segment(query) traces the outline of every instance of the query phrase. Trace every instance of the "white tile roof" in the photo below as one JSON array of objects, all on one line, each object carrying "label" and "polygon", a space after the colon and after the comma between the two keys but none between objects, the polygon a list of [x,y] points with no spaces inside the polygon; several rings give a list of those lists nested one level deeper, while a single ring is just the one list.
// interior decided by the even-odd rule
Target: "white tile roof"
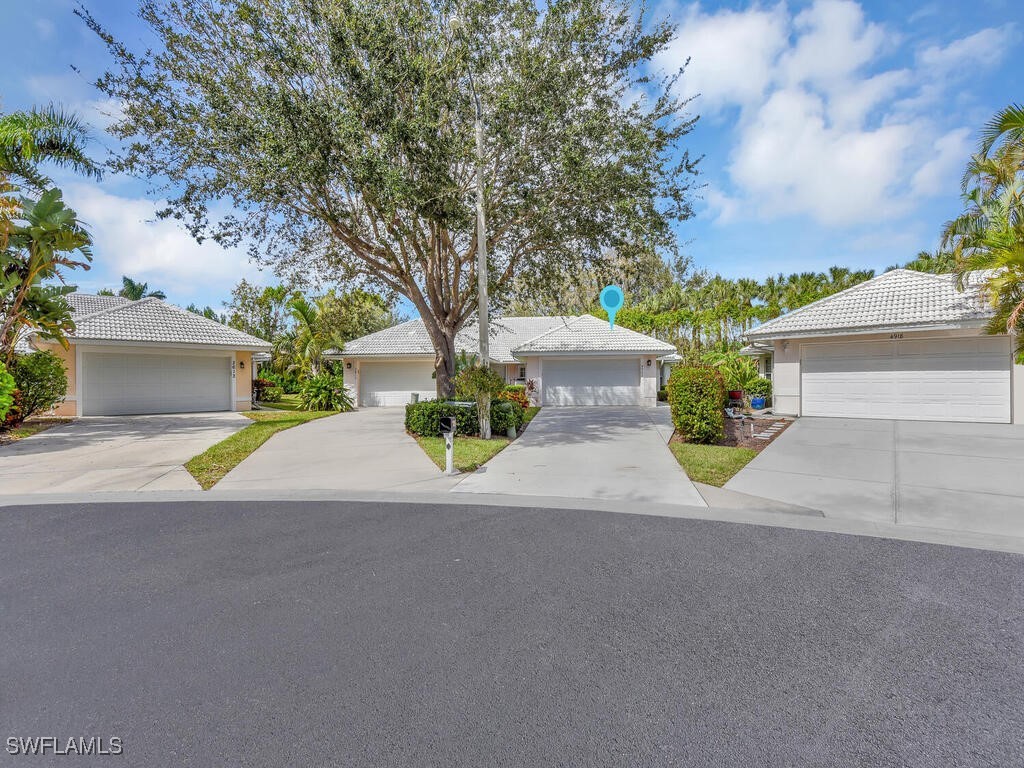
[{"label": "white tile roof", "polygon": [[122,300],[118,302],[111,301],[112,297],[79,295],[71,306],[100,306],[105,302],[91,300],[107,300],[105,307],[86,314],[74,313],[76,331],[68,337],[72,341],[104,341],[175,344],[226,347],[269,351],[272,347],[270,343],[230,327],[152,297],[136,301]]},{"label": "white tile roof", "polygon": [[[434,356],[435,352],[422,320],[416,319],[349,341],[344,345],[343,356],[350,357]],[[475,349],[477,342],[475,334],[468,336],[465,331],[456,336],[456,350],[471,352]]]},{"label": "white tile roof", "polygon": [[826,335],[846,332],[970,324],[988,319],[993,313],[978,291],[985,278],[980,272],[972,274],[964,291],[957,290],[955,276],[951,274],[934,275],[898,268],[758,326],[747,333],[746,338],[752,341],[796,335]]},{"label": "white tile roof", "polygon": [[648,353],[665,354],[675,352],[675,346],[618,325],[611,329],[607,320],[601,320],[591,315],[581,315],[521,344],[514,350],[517,355],[553,353],[588,353],[611,352]]},{"label": "white tile roof", "polygon": [[130,304],[131,300],[118,296],[97,295],[80,293],[76,291],[65,296],[66,300],[71,307],[75,316],[81,316],[116,307]]},{"label": "white tile roof", "polygon": [[[491,318],[490,324],[490,355],[493,362],[517,363],[521,352],[655,352],[662,354],[676,351],[673,346],[644,335],[617,326],[612,332],[606,322],[589,315],[577,316]],[[343,352],[343,357],[378,357],[433,356],[434,350],[422,321],[417,319],[347,342]],[[478,334],[475,324],[463,329],[456,339],[456,350],[474,354],[478,348]],[[539,344],[536,348],[528,345]]]}]

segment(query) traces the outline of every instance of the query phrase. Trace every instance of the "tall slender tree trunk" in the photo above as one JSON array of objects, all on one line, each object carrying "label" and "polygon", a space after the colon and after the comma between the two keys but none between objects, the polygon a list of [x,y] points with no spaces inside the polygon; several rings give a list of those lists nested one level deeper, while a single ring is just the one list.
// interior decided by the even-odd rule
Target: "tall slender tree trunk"
[{"label": "tall slender tree trunk", "polygon": [[435,349],[435,362],[436,394],[438,399],[448,399],[454,397],[454,385],[456,350],[455,345],[455,331],[451,329],[440,329],[437,338],[433,338]]}]

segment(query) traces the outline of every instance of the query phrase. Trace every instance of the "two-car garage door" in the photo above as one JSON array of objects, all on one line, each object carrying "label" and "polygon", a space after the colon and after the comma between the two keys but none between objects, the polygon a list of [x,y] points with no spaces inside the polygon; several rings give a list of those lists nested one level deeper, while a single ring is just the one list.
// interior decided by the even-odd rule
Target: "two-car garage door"
[{"label": "two-car garage door", "polygon": [[79,372],[83,416],[150,414],[232,410],[231,358],[225,355],[179,355],[82,351],[82,368]]},{"label": "two-car garage door", "polygon": [[944,338],[842,343],[804,344],[801,350],[801,387],[802,413],[806,416],[840,416],[862,418],[1008,423],[1010,419],[1011,360],[1010,343],[1006,337],[980,337],[958,339]]}]

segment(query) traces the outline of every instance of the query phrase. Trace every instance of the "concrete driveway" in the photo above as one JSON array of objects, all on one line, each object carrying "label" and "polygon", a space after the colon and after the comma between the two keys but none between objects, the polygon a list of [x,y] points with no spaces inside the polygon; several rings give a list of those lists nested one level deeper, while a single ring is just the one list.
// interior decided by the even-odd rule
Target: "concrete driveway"
[{"label": "concrete driveway", "polygon": [[522,436],[482,468],[459,483],[454,492],[625,500],[639,502],[634,511],[643,512],[642,502],[702,506],[707,505],[667,448],[672,429],[669,409],[630,407],[561,408],[545,407],[531,423]]},{"label": "concrete driveway", "polygon": [[724,487],[733,490],[817,509],[830,516],[1024,537],[1024,426],[803,417],[798,420]]},{"label": "concrete driveway", "polygon": [[199,486],[182,465],[188,460],[251,423],[239,412],[170,415],[99,417],[83,418],[0,448],[0,494],[76,492],[80,491],[199,490]]},{"label": "concrete driveway", "polygon": [[249,456],[217,484],[217,490],[273,489],[278,490],[339,490],[384,491],[447,490],[458,479],[446,477],[404,430],[405,408],[392,408],[368,408],[324,418],[279,433]]}]

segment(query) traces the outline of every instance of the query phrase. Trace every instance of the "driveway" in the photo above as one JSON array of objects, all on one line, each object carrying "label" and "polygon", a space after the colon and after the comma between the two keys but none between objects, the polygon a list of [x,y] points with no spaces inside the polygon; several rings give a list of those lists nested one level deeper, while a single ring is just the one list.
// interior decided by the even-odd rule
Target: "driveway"
[{"label": "driveway", "polygon": [[0,448],[0,494],[77,492],[81,491],[200,490],[199,486],[182,465],[188,460],[251,423],[240,413],[221,412],[175,415],[96,417],[83,418]]},{"label": "driveway", "polygon": [[724,487],[733,490],[817,509],[830,516],[1024,537],[1024,426],[801,417]]},{"label": "driveway", "polygon": [[707,505],[667,448],[672,432],[669,408],[611,407],[589,408],[559,408],[545,407],[530,424],[522,436],[478,471],[459,483],[455,492],[622,500],[639,502],[632,511],[643,512],[642,502],[702,506]]},{"label": "driveway", "polygon": [[278,433],[225,476],[215,487],[219,490],[271,489],[276,490],[336,490],[387,491],[446,490],[458,480],[445,476],[404,429],[405,408],[368,408],[324,418]]},{"label": "driveway", "polygon": [[207,495],[186,502],[0,507],[0,671],[0,722],[4,738],[117,736],[124,741],[124,759],[9,759],[2,765],[248,766],[601,766],[942,768],[1019,765],[1024,748],[1024,556],[901,541],[611,512],[367,502],[223,502]]}]

